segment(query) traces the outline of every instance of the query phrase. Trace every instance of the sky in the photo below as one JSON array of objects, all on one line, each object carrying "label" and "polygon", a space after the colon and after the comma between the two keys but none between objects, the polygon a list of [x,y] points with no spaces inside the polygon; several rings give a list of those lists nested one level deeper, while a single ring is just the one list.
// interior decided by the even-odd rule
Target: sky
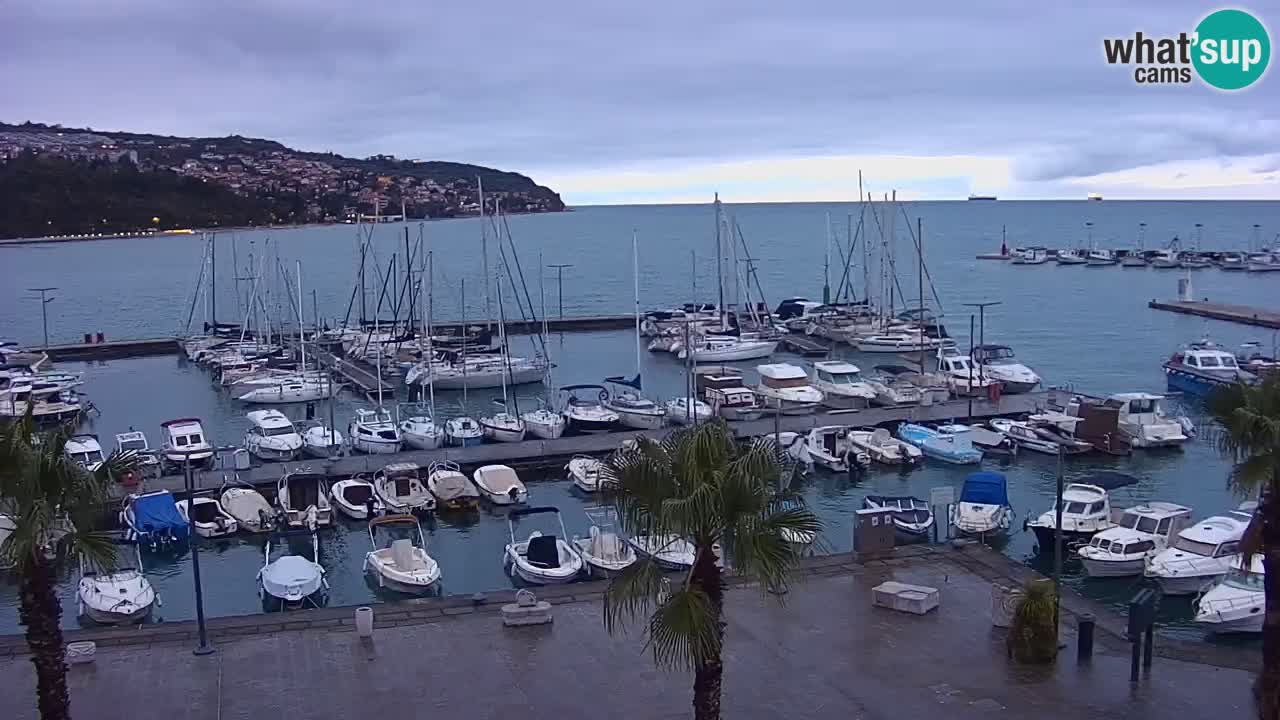
[{"label": "sky", "polygon": [[[475,3],[313,0],[0,0],[0,120],[201,136],[242,135],[271,138],[300,149],[470,162],[520,172],[560,192],[569,205],[706,201],[716,191],[732,202],[853,200],[863,192],[897,191],[905,199],[957,199],[977,192],[1012,199],[1079,198],[1096,191],[1108,198],[1280,199],[1280,78],[1274,68],[1247,90],[1227,94],[1199,84],[1148,86],[1135,84],[1131,68],[1106,65],[1102,38],[1189,32],[1216,5],[1179,0],[1049,3],[920,0],[904,3],[653,0],[628,4],[594,0]],[[1252,7],[1277,40],[1280,8]]]}]

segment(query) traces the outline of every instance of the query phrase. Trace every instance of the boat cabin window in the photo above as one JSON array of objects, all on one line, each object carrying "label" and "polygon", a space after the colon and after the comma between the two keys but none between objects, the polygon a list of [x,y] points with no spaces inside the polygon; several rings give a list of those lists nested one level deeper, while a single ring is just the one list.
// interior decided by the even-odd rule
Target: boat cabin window
[{"label": "boat cabin window", "polygon": [[[1137,542],[1131,543],[1125,547],[1122,554],[1136,554],[1150,552],[1154,547],[1154,543],[1150,539]],[[1115,547],[1113,545],[1113,552],[1115,551]]]},{"label": "boat cabin window", "polygon": [[100,451],[92,451],[72,454],[72,458],[75,462],[86,465],[103,462],[104,458]]},{"label": "boat cabin window", "polygon": [[1157,528],[1157,522],[1154,518],[1146,517],[1139,517],[1137,524],[1133,528],[1143,533],[1154,534]]},{"label": "boat cabin window", "polygon": [[1200,367],[1210,368],[1219,367],[1219,359],[1215,357],[1209,356],[1201,358]]},{"label": "boat cabin window", "polygon": [[1216,548],[1213,544],[1201,542],[1189,539],[1183,536],[1179,536],[1174,542],[1174,548],[1188,553],[1205,557],[1212,557]]},{"label": "boat cabin window", "polygon": [[1239,554],[1239,543],[1234,541],[1222,543],[1214,554],[1214,557],[1221,557]]},{"label": "boat cabin window", "polygon": [[119,446],[122,451],[136,450],[141,451],[146,449],[145,441],[141,440],[127,440],[119,442]]},{"label": "boat cabin window", "polygon": [[1242,569],[1233,567],[1229,572],[1225,579],[1225,583],[1230,586],[1239,589],[1260,592],[1264,592],[1264,578],[1263,574],[1250,572]]},{"label": "boat cabin window", "polygon": [[1105,501],[1097,501],[1090,506],[1088,510],[1088,514],[1097,514],[1103,512],[1105,509],[1106,505]]},{"label": "boat cabin window", "polygon": [[1199,362],[1196,356],[1192,355],[1185,358],[1185,363],[1191,366],[1199,366]]},{"label": "boat cabin window", "polygon": [[179,447],[186,447],[189,443],[188,436],[176,436],[175,439],[175,445]]},{"label": "boat cabin window", "polygon": [[282,426],[271,428],[262,428],[262,435],[270,437],[293,434],[296,431],[288,425],[282,425]]},{"label": "boat cabin window", "polygon": [[1130,401],[1128,411],[1133,414],[1148,413],[1154,413],[1156,410],[1156,400],[1152,399],[1135,399]]},{"label": "boat cabin window", "polygon": [[1094,537],[1090,544],[1094,547],[1106,550],[1111,546],[1111,542],[1109,539]]},{"label": "boat cabin window", "polygon": [[1080,515],[1085,514],[1087,504],[1078,502],[1067,502],[1067,503],[1063,511],[1066,514],[1071,514]]},{"label": "boat cabin window", "polygon": [[1156,533],[1160,535],[1167,535],[1170,529],[1173,519],[1174,518],[1164,518],[1159,523]]},{"label": "boat cabin window", "polygon": [[808,385],[808,380],[804,377],[784,379],[778,379],[765,377],[761,379],[766,386],[779,389],[804,387]]},{"label": "boat cabin window", "polygon": [[1230,368],[1236,368],[1237,366],[1235,359],[1229,356],[1225,356],[1221,358],[1221,363],[1223,367]]},{"label": "boat cabin window", "polygon": [[393,430],[382,430],[377,433],[380,438],[388,440],[397,440],[396,432]]}]

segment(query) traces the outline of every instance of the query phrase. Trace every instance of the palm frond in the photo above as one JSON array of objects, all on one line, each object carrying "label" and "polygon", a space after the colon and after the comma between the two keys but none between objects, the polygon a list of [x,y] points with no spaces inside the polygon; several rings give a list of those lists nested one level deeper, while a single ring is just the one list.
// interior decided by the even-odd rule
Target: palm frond
[{"label": "palm frond", "polygon": [[663,571],[652,559],[642,558],[633,563],[611,580],[604,596],[604,621],[607,630],[611,633],[624,623],[648,613],[658,602],[658,596],[662,587]]},{"label": "palm frond", "polygon": [[719,657],[721,646],[720,620],[715,611],[708,596],[702,589],[695,586],[687,586],[674,591],[656,610],[649,621],[647,645],[652,652],[657,666],[669,668],[692,669]]}]

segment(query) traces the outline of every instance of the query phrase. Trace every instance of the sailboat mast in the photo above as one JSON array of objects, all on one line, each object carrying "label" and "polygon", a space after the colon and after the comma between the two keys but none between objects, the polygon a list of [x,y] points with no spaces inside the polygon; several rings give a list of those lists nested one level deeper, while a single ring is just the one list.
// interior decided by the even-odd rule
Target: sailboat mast
[{"label": "sailboat mast", "polygon": [[496,274],[495,279],[497,297],[500,341],[503,364],[502,380],[503,405],[506,412],[509,401],[514,411],[514,415],[518,418],[518,405],[508,399],[508,382],[511,369],[508,341],[506,330],[501,277]]},{"label": "sailboat mast", "polygon": [[429,406],[432,419],[435,420],[434,393],[434,371],[432,365],[434,359],[433,342],[432,338],[433,306],[434,285],[433,278],[433,257],[432,252],[428,250],[427,255],[428,293],[426,316],[427,353],[425,361],[428,365]]},{"label": "sailboat mast", "polygon": [[462,402],[464,414],[467,401],[467,365],[466,361],[467,339],[465,277],[460,280],[461,288],[461,298],[462,302],[461,319],[461,330],[460,334],[461,342],[460,355],[463,374],[463,386],[462,388],[463,398]]},{"label": "sailboat mast", "polygon": [[823,303],[825,304],[830,303],[831,299],[830,294],[829,269],[830,263],[830,256],[832,237],[832,233],[830,213],[826,212],[826,238],[824,254],[824,270]]},{"label": "sailboat mast", "polygon": [[487,235],[485,219],[486,220],[482,181],[480,176],[477,176],[478,195],[480,207],[481,241],[482,257],[482,276],[484,281],[485,303],[485,328],[490,330],[492,315],[490,297],[489,272],[489,265],[487,251]]},{"label": "sailboat mast", "polygon": [[919,338],[920,372],[925,373],[925,350],[924,346],[925,328],[925,312],[923,283],[924,279],[923,270],[923,241],[921,220],[918,216],[916,237],[917,241],[918,267],[918,282],[920,322]]},{"label": "sailboat mast", "polygon": [[724,326],[724,292],[722,267],[723,263],[722,238],[722,215],[721,204],[717,192],[714,199],[716,228],[715,233],[716,266],[718,295],[717,296],[717,311],[721,319],[721,325]]},{"label": "sailboat mast", "polygon": [[305,343],[303,313],[303,291],[301,277],[301,268],[300,261],[296,261],[298,304],[299,340],[299,344],[301,351],[301,370],[304,374],[307,368],[306,363]]},{"label": "sailboat mast", "polygon": [[633,229],[632,243],[633,247],[633,276],[634,310],[635,347],[636,357],[636,372],[638,378],[641,373],[641,340],[640,327],[641,321],[638,276],[638,245],[637,232]]},{"label": "sailboat mast", "polygon": [[217,331],[217,314],[216,255],[216,233],[212,233],[209,238],[210,246],[210,309],[211,321],[215,335]]}]

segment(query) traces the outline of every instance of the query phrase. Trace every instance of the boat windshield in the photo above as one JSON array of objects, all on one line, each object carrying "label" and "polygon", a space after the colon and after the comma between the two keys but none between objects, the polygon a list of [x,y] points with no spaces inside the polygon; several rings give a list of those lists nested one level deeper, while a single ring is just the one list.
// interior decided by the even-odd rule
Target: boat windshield
[{"label": "boat windshield", "polygon": [[1135,513],[1125,513],[1120,520],[1119,525],[1126,528],[1133,529],[1149,534],[1155,534],[1157,527],[1157,521],[1153,518],[1139,515]]},{"label": "boat windshield", "polygon": [[120,450],[124,451],[128,451],[132,450],[141,451],[146,449],[146,443],[142,440],[124,440],[119,443]]},{"label": "boat windshield", "polygon": [[1081,515],[1085,514],[1087,507],[1086,503],[1076,502],[1067,502],[1063,510],[1063,514],[1070,514]]},{"label": "boat windshield", "polygon": [[762,377],[763,384],[769,387],[780,389],[806,387],[808,384],[808,380],[802,377],[796,378],[774,378]]},{"label": "boat windshield", "polygon": [[101,451],[92,451],[90,452],[86,452],[73,454],[73,459],[77,462],[85,465],[103,462],[104,459]]},{"label": "boat windshield", "polygon": [[1239,568],[1232,568],[1225,579],[1225,584],[1231,587],[1251,591],[1260,592],[1264,592],[1264,575],[1243,570]]},{"label": "boat windshield", "polygon": [[202,444],[202,437],[199,433],[190,435],[182,436],[175,436],[175,445],[179,447],[196,446]]},{"label": "boat windshield", "polygon": [[1013,362],[1015,357],[1013,351],[1009,348],[1005,347],[989,348],[983,356],[984,361],[988,363],[1002,363],[1009,364]]},{"label": "boat windshield", "polygon": [[857,379],[855,373],[832,373],[825,371],[819,371],[818,375],[820,379],[835,385],[851,385],[856,383]]},{"label": "boat windshield", "polygon": [[263,429],[263,436],[271,437],[294,434],[296,432],[293,427],[286,425],[276,427]]},{"label": "boat windshield", "polygon": [[1213,544],[1192,540],[1180,535],[1175,541],[1173,545],[1175,549],[1204,557],[1212,557],[1217,546]]},{"label": "boat windshield", "polygon": [[1229,356],[1223,356],[1221,359],[1221,363],[1223,367],[1230,368],[1236,368],[1237,366],[1235,359]]},{"label": "boat windshield", "polygon": [[1137,414],[1152,413],[1156,412],[1158,402],[1154,399],[1135,399],[1130,401],[1129,406],[1129,412],[1132,414]]},{"label": "boat windshield", "polygon": [[1200,363],[1201,367],[1211,368],[1214,367],[1219,367],[1219,359],[1212,356],[1205,356],[1200,358]]}]

